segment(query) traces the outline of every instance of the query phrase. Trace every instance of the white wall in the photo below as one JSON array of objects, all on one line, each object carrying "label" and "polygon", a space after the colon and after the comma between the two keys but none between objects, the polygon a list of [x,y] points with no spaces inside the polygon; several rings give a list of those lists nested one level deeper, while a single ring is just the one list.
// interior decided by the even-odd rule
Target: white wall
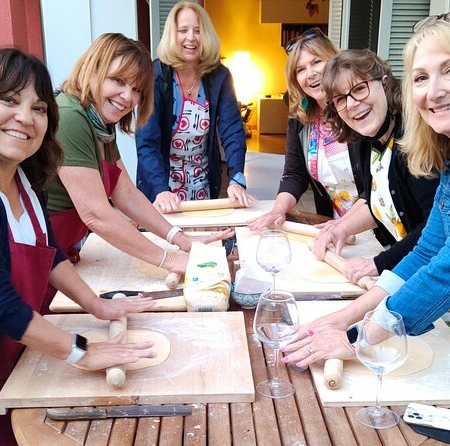
[{"label": "white wall", "polygon": [[[75,62],[78,58],[100,34],[107,32],[119,32],[133,39],[137,39],[137,13],[135,0],[41,0],[45,57],[55,88],[67,77]],[[136,164],[136,153],[134,139],[119,132],[118,137],[118,143],[122,158],[132,179],[135,180]]]}]

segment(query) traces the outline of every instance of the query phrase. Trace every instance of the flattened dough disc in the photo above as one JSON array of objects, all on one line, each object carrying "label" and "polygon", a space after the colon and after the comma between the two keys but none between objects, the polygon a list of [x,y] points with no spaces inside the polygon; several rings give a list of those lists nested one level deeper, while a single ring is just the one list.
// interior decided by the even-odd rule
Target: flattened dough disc
[{"label": "flattened dough disc", "polygon": [[[148,341],[152,341],[156,344],[150,349],[158,355],[152,358],[141,358],[138,362],[127,364],[127,370],[137,370],[158,365],[164,362],[169,357],[170,351],[170,341],[165,335],[159,332],[141,329],[141,330],[128,329],[127,332],[127,343],[136,343]],[[82,334],[90,341],[88,342],[106,342],[108,339],[108,329],[93,329]],[[86,369],[76,364],[70,364],[77,368]]]},{"label": "flattened dough disc", "polygon": [[[388,376],[403,376],[413,374],[429,368],[433,363],[434,357],[434,353],[430,345],[425,341],[419,337],[408,337],[408,356],[406,362],[401,367],[385,375]],[[344,361],[344,373],[348,373],[369,374],[373,375],[375,374],[356,359],[353,359],[348,361]]]},{"label": "flattened dough disc", "polygon": [[334,268],[326,263],[317,261],[309,265],[303,265],[299,272],[299,274],[302,278],[312,282],[323,283],[349,283],[348,279]]}]

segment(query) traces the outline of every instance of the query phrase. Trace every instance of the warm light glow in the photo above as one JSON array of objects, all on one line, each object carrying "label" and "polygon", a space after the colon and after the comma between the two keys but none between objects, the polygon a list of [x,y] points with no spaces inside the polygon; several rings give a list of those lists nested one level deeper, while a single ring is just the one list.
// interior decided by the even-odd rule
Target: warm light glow
[{"label": "warm light glow", "polygon": [[250,53],[246,51],[236,51],[226,58],[223,63],[229,68],[233,76],[233,78],[237,99],[244,104],[247,104],[254,101],[262,86],[262,75],[260,70],[256,64],[251,60]]}]

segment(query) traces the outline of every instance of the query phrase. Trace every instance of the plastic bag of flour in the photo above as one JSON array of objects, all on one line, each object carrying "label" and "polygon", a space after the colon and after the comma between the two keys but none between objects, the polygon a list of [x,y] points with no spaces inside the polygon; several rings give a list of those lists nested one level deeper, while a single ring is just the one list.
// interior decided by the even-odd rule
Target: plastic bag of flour
[{"label": "plastic bag of flour", "polygon": [[184,296],[188,311],[226,311],[229,306],[229,301],[231,282],[229,268],[224,247],[205,244],[198,242],[193,242],[186,271],[184,285]]}]

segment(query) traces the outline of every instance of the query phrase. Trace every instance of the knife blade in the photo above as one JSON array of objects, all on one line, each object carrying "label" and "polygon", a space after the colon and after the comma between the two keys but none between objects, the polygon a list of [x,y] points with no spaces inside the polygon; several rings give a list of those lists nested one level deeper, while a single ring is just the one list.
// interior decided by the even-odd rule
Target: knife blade
[{"label": "knife blade", "polygon": [[121,293],[128,297],[140,295],[144,297],[151,297],[156,300],[157,299],[161,299],[179,296],[183,295],[183,288],[179,288],[175,289],[155,291],[150,291],[128,290],[115,290],[107,292],[101,293],[98,295],[102,298],[108,299],[112,299],[115,294]]},{"label": "knife blade", "polygon": [[330,293],[324,292],[293,292],[294,297],[296,301],[303,301],[326,300],[339,300],[354,299],[364,293],[362,292],[352,292],[331,292]]},{"label": "knife blade", "polygon": [[93,407],[85,408],[48,408],[46,412],[47,416],[52,419],[62,421],[89,419],[124,418],[148,417],[167,416],[186,416],[192,414],[192,406],[184,405],[132,405],[128,406],[116,406],[97,408]]}]

